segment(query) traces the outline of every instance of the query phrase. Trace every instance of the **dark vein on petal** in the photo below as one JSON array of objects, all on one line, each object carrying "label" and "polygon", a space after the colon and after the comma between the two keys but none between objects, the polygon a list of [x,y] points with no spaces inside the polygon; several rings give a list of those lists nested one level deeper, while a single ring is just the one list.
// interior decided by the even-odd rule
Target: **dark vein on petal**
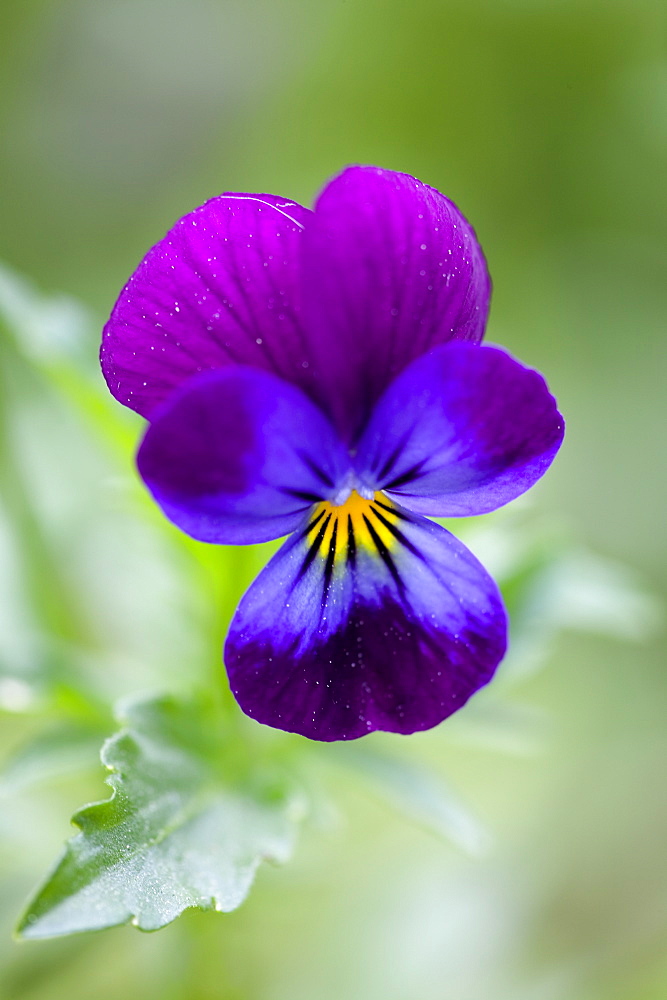
[{"label": "dark vein on petal", "polygon": [[347,523],[347,563],[354,568],[356,565],[356,539],[355,539],[353,523],[351,515],[348,514]]},{"label": "dark vein on petal", "polygon": [[427,460],[423,459],[417,463],[404,473],[394,479],[390,482],[384,485],[383,489],[393,489],[399,486],[406,485],[422,477],[424,474],[422,470]]},{"label": "dark vein on petal", "polygon": [[326,486],[330,488],[334,487],[333,479],[305,452],[299,449],[298,448],[297,454],[315,476]]},{"label": "dark vein on petal", "polygon": [[393,468],[401,453],[404,449],[406,443],[409,438],[411,431],[404,435],[392,451],[380,470],[377,474],[379,479],[379,480],[383,480]]},{"label": "dark vein on petal", "polygon": [[396,508],[377,500],[374,501],[375,505],[380,507],[384,510],[390,513],[400,519],[406,521],[411,522],[412,520],[410,516]]},{"label": "dark vein on petal", "polygon": [[304,558],[297,577],[297,582],[303,577],[313,562],[324,538],[331,517],[330,513],[320,527],[315,538],[311,544]]},{"label": "dark vein on petal", "polygon": [[391,522],[372,505],[371,511],[374,515],[394,536],[398,541],[414,555],[422,561],[427,562],[419,549],[396,525]]},{"label": "dark vein on petal", "polygon": [[322,518],[325,514],[325,510],[323,510],[311,521],[310,521],[300,534],[300,538],[306,537],[313,529]]},{"label": "dark vein on petal", "polygon": [[336,547],[338,524],[337,518],[334,522],[333,530],[324,570],[322,601],[323,607],[326,602],[333,573],[336,553]]},{"label": "dark vein on petal", "polygon": [[404,591],[405,585],[402,579],[394,561],[386,545],[380,537],[372,523],[364,513],[363,519],[368,529],[372,539],[381,558],[390,573],[400,592]]},{"label": "dark vein on petal", "polygon": [[296,490],[286,487],[280,487],[280,491],[285,495],[310,503],[318,503],[322,501],[323,497],[307,491]]}]

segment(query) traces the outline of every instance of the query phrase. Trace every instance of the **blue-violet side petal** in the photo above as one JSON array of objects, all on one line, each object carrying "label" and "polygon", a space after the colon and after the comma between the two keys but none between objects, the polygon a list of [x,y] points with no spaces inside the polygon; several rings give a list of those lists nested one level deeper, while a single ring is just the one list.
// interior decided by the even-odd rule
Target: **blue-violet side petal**
[{"label": "blue-violet side petal", "polygon": [[525,367],[499,348],[458,343],[441,346],[416,361],[398,377],[379,402],[359,446],[357,460],[360,476],[372,489],[384,489],[412,511],[434,516],[466,516],[489,512],[521,495],[545,473],[559,448],[564,435],[564,422],[541,374]]},{"label": "blue-violet side petal", "polygon": [[318,500],[335,494],[349,472],[349,459],[326,417],[298,388],[266,372],[240,366],[195,376],[172,394],[155,413],[138,453],[138,467],[142,478],[167,517],[186,533],[201,541],[233,544],[265,541],[285,535],[302,523],[305,512]]}]

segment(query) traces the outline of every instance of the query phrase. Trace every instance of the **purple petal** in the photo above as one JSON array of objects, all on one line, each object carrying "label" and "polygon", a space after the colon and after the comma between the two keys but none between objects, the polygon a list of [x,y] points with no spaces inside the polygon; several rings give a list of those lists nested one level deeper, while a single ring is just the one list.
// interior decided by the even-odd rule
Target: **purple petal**
[{"label": "purple petal", "polygon": [[498,348],[449,343],[414,362],[386,392],[375,411],[359,447],[357,461],[361,477],[371,489],[384,489],[413,511],[434,516],[462,516],[486,513],[512,500],[530,488],[548,469],[563,439],[564,422],[541,374],[525,367]]},{"label": "purple petal", "polygon": [[408,175],[371,167],[351,167],[333,180],[323,191],[301,242],[304,322],[312,346],[320,399],[345,437],[355,438],[384,389],[407,364],[436,345],[453,339],[481,341],[488,311],[490,284],[483,255],[469,224],[454,205],[440,193]]},{"label": "purple petal", "polygon": [[224,653],[231,687],[244,712],[261,722],[319,740],[354,739],[376,729],[405,733],[431,728],[462,706],[473,693],[490,680],[506,647],[506,616],[495,584],[468,550],[442,527],[406,512],[378,494],[375,501],[365,501],[355,494],[344,506],[316,508],[307,525],[288,540],[244,596],[232,622]]},{"label": "purple petal", "polygon": [[269,370],[291,381],[306,383],[310,375],[299,317],[298,258],[297,249],[309,211],[292,202],[269,195],[222,194],[185,216],[150,250],[124,288],[104,330],[100,362],[110,390],[117,399],[147,417],[170,392],[194,373],[238,363]]},{"label": "purple petal", "polygon": [[138,469],[161,509],[178,527],[198,540],[217,543],[250,543],[277,538],[297,528],[314,501],[334,494],[349,471],[349,459],[328,420],[299,389],[266,372],[238,367],[199,375],[174,392],[155,413],[138,454]]}]

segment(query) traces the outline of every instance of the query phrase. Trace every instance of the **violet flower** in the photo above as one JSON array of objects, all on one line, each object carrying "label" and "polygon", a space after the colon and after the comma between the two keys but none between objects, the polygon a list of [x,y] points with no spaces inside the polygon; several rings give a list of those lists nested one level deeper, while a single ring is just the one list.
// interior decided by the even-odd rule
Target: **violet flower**
[{"label": "violet flower", "polygon": [[564,424],[542,377],[497,348],[481,346],[491,290],[487,270],[473,230],[450,200],[410,176],[369,167],[350,167],[329,183],[312,211],[270,195],[222,194],[185,216],[150,250],[122,292],[104,332],[101,361],[112,394],[151,421],[138,454],[139,473],[167,517],[186,533],[205,542],[235,544],[262,542],[292,533],[240,601],[226,641],[225,658],[232,690],[244,712],[261,722],[319,740],[352,739],[378,729],[404,733],[431,728],[462,706],[493,674],[506,649],[506,615],[497,588],[475,557],[447,530],[425,517],[482,515],[521,495],[546,471],[561,443]]}]

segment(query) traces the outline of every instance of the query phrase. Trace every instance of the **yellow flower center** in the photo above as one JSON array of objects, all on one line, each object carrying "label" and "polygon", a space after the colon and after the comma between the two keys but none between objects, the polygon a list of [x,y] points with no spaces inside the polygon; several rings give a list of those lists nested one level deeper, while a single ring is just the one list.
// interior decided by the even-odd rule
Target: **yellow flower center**
[{"label": "yellow flower center", "polygon": [[339,506],[326,501],[319,503],[314,509],[306,534],[308,545],[322,557],[336,564],[343,558],[351,563],[355,562],[357,551],[362,547],[382,555],[390,551],[401,534],[395,527],[401,516],[391,501],[382,492],[376,492],[372,499],[366,499],[353,490],[347,500]]}]

